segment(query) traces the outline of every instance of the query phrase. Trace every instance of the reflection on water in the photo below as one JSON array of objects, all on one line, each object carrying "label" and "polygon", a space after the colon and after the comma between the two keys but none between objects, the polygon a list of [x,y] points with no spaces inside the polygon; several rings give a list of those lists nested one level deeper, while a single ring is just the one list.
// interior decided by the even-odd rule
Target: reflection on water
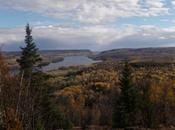
[{"label": "reflection on water", "polygon": [[86,65],[99,62],[100,61],[95,61],[85,56],[67,56],[69,57],[65,57],[63,61],[55,63],[52,63],[48,65],[43,67],[42,69],[43,71],[47,71],[57,69],[61,67],[65,67],[79,65]]}]

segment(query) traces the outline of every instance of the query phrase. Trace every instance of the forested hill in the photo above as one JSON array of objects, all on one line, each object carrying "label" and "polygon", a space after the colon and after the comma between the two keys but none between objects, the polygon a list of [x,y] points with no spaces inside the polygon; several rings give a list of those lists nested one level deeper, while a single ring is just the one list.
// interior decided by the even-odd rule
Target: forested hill
[{"label": "forested hill", "polygon": [[[87,49],[82,49],[80,50],[43,50],[39,51],[40,54],[47,55],[59,55],[57,54],[62,55],[82,55],[80,54],[84,55],[88,55],[92,54],[92,51]],[[6,55],[11,55],[16,56],[20,55],[20,52],[18,51],[12,51],[14,52],[8,51],[10,52],[2,52]]]},{"label": "forested hill", "polygon": [[[41,55],[41,56],[43,60],[43,64],[48,64],[52,62],[56,62],[61,61],[65,58],[63,57],[70,56],[90,56],[95,54],[92,51],[84,49],[85,50],[81,49],[83,50],[42,50],[37,52]],[[3,52],[4,55],[7,63],[8,63],[9,67],[14,68],[18,67],[17,66],[16,59],[18,59],[21,54],[21,52],[17,51],[13,51],[15,52]]]},{"label": "forested hill", "polygon": [[134,62],[141,61],[146,61],[163,62],[174,62],[175,60],[175,47],[170,47],[166,48],[149,48],[131,49],[116,49],[112,50],[104,51],[98,54],[95,58],[95,59],[108,60],[112,59],[113,60],[129,60]]}]

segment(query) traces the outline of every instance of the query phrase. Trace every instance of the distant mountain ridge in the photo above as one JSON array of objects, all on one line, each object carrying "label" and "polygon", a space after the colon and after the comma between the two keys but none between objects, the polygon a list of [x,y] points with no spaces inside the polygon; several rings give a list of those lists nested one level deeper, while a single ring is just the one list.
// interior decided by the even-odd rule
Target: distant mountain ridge
[{"label": "distant mountain ridge", "polygon": [[[39,53],[42,54],[64,54],[69,53],[76,54],[81,53],[90,54],[93,52],[91,50],[85,49],[79,49],[75,50],[39,50]],[[4,51],[3,53],[6,55],[13,55],[17,56],[20,55],[20,51]]]},{"label": "distant mountain ridge", "polygon": [[[91,51],[87,49],[81,50],[40,50],[39,53],[41,56],[43,60],[42,59],[42,64],[45,65],[50,64],[52,61],[52,63],[57,62],[64,60],[64,57],[69,56],[87,56],[89,57],[95,54]],[[10,67],[16,68],[18,65],[16,61],[20,56],[21,52],[19,51],[14,51],[12,52],[3,52],[4,55],[7,63]]]},{"label": "distant mountain ridge", "polygon": [[[82,55],[83,56],[87,56],[92,58],[96,60],[108,60],[119,61],[128,60],[134,62],[143,62],[147,61],[156,62],[175,62],[175,47],[160,47],[158,48],[143,48],[133,49],[129,48],[119,49],[115,49],[104,51],[98,53],[87,49],[68,50],[43,50],[39,51],[43,58],[45,62],[56,61],[58,61],[63,58],[61,57],[70,56],[74,56],[78,55],[78,56]],[[7,58],[8,59],[14,63],[16,58],[20,56],[20,52],[3,52]]]},{"label": "distant mountain ridge", "polygon": [[95,59],[102,60],[115,60],[119,61],[124,60],[129,60],[135,62],[145,61],[162,62],[174,62],[175,60],[175,47],[162,47],[158,48],[144,48],[132,49],[128,48],[124,49],[116,49],[105,51],[102,52],[97,55],[96,55]]}]

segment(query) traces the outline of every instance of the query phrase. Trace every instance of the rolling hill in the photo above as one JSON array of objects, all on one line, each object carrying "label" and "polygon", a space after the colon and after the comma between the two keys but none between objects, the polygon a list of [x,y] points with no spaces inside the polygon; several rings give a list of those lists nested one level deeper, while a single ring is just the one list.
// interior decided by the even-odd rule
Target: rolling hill
[{"label": "rolling hill", "polygon": [[142,62],[146,61],[161,62],[174,62],[175,60],[175,47],[170,47],[166,48],[149,48],[131,49],[116,49],[105,51],[102,52],[95,56],[95,59],[102,60],[115,60],[119,61],[124,60],[128,60],[134,62]]}]

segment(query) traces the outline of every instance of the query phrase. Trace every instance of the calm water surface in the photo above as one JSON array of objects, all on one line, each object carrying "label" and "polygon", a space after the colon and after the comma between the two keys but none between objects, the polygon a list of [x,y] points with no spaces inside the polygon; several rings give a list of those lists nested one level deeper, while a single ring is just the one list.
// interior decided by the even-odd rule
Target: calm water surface
[{"label": "calm water surface", "polygon": [[86,65],[96,63],[101,61],[95,61],[85,56],[67,56],[69,57],[65,57],[63,61],[54,63],[50,63],[49,65],[42,67],[43,71],[47,71],[57,69],[61,67],[75,66],[78,65]]}]

